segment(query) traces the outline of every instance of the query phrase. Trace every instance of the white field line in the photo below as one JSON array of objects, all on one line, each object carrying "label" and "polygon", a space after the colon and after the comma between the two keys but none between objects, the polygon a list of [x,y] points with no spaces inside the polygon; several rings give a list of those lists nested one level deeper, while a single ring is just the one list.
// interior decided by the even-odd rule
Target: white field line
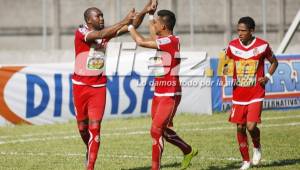
[{"label": "white field line", "polygon": [[[1,155],[6,156],[54,156],[73,157],[85,157],[85,154],[79,153],[54,153],[30,152],[5,152],[1,151],[0,153],[0,157]],[[124,155],[120,154],[116,155],[106,154],[99,154],[98,157],[107,158],[107,159],[116,158],[124,158],[143,159],[150,159],[152,158],[151,155]],[[199,157],[198,155],[197,159],[210,160],[224,160],[235,161],[239,161],[242,159],[236,158],[213,158]],[[165,156],[162,158],[167,159],[173,160],[176,159],[182,159],[182,156],[175,155],[173,156]]]},{"label": "white field line", "polygon": [[[0,136],[0,141],[1,139],[12,138],[20,137],[23,138],[28,138],[38,136],[38,137],[43,136],[65,135],[76,135],[77,133],[76,129],[75,131],[66,131],[54,132],[36,133],[32,133],[15,136],[12,135]],[[218,121],[202,122],[195,122],[187,123],[189,122],[175,124],[177,125],[175,126],[182,126],[201,125],[211,125],[228,123],[227,119],[222,121]],[[121,128],[106,129],[103,131],[114,131],[114,132],[118,130],[124,131],[133,130],[138,130],[136,129],[143,130],[148,130],[150,127],[150,123],[149,126],[133,127],[125,128],[127,127]],[[262,119],[262,121],[267,120],[278,120],[294,118],[300,118],[300,115],[290,115],[288,116],[269,117],[267,117]],[[140,133],[138,132],[132,132],[135,133]],[[120,132],[119,134],[124,134]]]},{"label": "white field line", "polygon": [[[1,155],[20,156],[54,156],[73,157],[85,157],[85,154],[79,153],[48,153],[36,152],[38,153],[32,152],[5,152],[1,151],[0,154]],[[150,159],[152,158],[151,155],[124,155],[120,154],[116,155],[100,154],[99,153],[98,157],[107,158],[107,159],[116,158],[124,158],[143,159]],[[226,160],[235,161],[239,161],[242,159],[236,158],[213,158],[199,157],[198,155],[197,159],[210,160]],[[182,156],[175,155],[173,156],[165,156],[162,158],[167,159],[172,159],[170,160],[178,159],[182,159]]]},{"label": "white field line", "polygon": [[[177,124],[181,126],[198,125],[208,125],[221,124],[225,122],[227,123],[228,122],[227,119],[226,120],[220,121],[204,122],[194,122],[179,124],[181,123]],[[262,118],[262,121],[271,120],[278,120],[285,119],[296,118],[300,118],[300,115],[294,115],[292,116],[286,116],[270,117]]]},{"label": "white field line", "polygon": [[[40,141],[59,140],[65,140],[70,139],[79,138],[79,135],[73,135],[69,136],[63,136],[43,137],[38,137],[26,139],[21,139],[4,141],[0,141],[0,145],[7,144],[25,143],[29,142]],[[231,126],[224,126],[224,127],[204,128],[194,128],[190,129],[178,130],[179,131],[187,131],[189,132],[194,131],[214,131],[223,130],[234,129],[237,127]],[[147,131],[136,131],[132,132],[114,133],[105,133],[101,135],[103,136],[123,136],[142,135],[149,134],[149,132]],[[266,128],[273,127],[277,127],[296,126],[300,126],[300,122],[294,122],[292,123],[287,123],[273,124],[263,125],[260,127]]]},{"label": "white field line", "polygon": [[[33,152],[5,152],[1,151],[0,154],[0,156],[39,156],[37,157],[44,156],[48,156],[46,157],[53,156],[72,157],[85,157],[85,154],[79,153],[53,153]],[[126,155],[120,154],[116,155],[108,154],[100,154],[97,156],[103,158],[101,159],[106,159],[111,160],[112,158],[123,159],[129,158],[132,159],[139,159],[137,160],[143,159],[148,160],[152,158],[151,155]],[[203,160],[222,161],[231,161],[235,162],[237,161],[241,161],[241,158],[228,157],[228,158],[209,157],[197,156],[198,157],[194,157],[198,160]],[[182,158],[182,156],[177,155],[171,156],[167,156],[167,155],[163,157],[163,159],[174,160],[181,160]],[[262,162],[271,163],[278,162],[278,160],[267,160],[263,159]]]},{"label": "white field line", "polygon": [[[176,126],[182,126],[180,127],[195,125],[210,125],[221,124],[228,123],[227,117],[226,119],[219,121],[200,122],[193,122],[177,123]],[[262,118],[262,121],[269,120],[278,120],[285,119],[296,118],[300,118],[300,115],[290,115],[286,116],[270,117]],[[124,130],[128,130],[145,129],[149,129],[150,127],[150,123],[149,126],[133,127],[125,128],[127,127],[121,128],[105,129],[105,131],[109,131]]]},{"label": "white field line", "polygon": [[[228,127],[230,126],[225,126],[227,127],[222,127],[206,128],[201,128],[185,129],[179,131],[204,131],[213,130],[211,131],[216,130],[223,130],[236,129],[236,127],[234,126]],[[275,124],[261,125],[259,126],[263,128],[276,127],[291,126],[299,126],[300,124],[300,122],[294,122],[293,123],[289,123]]]},{"label": "white field line", "polygon": [[14,136],[12,135],[0,136],[0,139],[13,138],[20,137],[24,137],[24,138],[28,137],[41,136],[45,136],[58,135],[75,134],[74,130],[73,132],[69,131],[61,131],[59,132],[51,132],[35,133],[30,133],[16,136],[15,134]]}]

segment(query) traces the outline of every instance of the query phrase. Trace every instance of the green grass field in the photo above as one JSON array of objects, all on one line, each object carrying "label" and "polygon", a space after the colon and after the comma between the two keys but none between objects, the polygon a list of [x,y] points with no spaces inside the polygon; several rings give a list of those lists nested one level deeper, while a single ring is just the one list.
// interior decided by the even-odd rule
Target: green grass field
[{"label": "green grass field", "polygon": [[[80,169],[84,169],[84,163],[85,155],[84,146],[78,134],[75,122],[71,122],[66,124],[61,124],[42,126],[30,126],[0,127],[0,169],[35,170],[33,169],[44,170],[53,169],[66,170],[70,169],[75,170]],[[235,126],[227,122],[228,114],[220,113],[212,116],[201,116],[185,114],[181,114],[176,116],[174,121],[177,132],[194,147],[199,149],[199,155],[193,159],[192,164],[189,169],[198,170],[204,169],[209,170],[238,169],[241,163],[241,159],[235,137]],[[102,125],[102,131],[101,146],[97,162],[96,169],[113,170],[143,170],[150,169],[151,155],[151,139],[148,131],[151,123],[150,117],[138,118],[105,120]],[[293,111],[265,111],[263,114],[263,124],[260,125],[262,134],[263,158],[261,166],[253,169],[286,169],[293,170],[300,169],[300,110]],[[165,142],[165,148],[162,160],[163,169],[179,169],[182,156],[180,150]],[[252,152],[252,142],[250,148]]]}]

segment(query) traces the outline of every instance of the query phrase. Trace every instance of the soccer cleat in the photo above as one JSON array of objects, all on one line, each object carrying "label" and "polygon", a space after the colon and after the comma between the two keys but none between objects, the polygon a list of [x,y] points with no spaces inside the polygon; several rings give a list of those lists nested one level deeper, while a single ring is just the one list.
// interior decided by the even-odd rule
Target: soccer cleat
[{"label": "soccer cleat", "polygon": [[243,163],[240,169],[241,170],[245,170],[249,169],[251,165],[250,161],[243,161]]},{"label": "soccer cleat", "polygon": [[258,165],[260,163],[262,154],[261,153],[261,148],[253,148],[253,155],[252,164],[254,165]]},{"label": "soccer cleat", "polygon": [[181,166],[181,170],[183,170],[187,169],[191,162],[192,158],[196,156],[198,154],[198,150],[191,149],[193,150],[188,154],[184,155],[183,162],[182,160]]}]

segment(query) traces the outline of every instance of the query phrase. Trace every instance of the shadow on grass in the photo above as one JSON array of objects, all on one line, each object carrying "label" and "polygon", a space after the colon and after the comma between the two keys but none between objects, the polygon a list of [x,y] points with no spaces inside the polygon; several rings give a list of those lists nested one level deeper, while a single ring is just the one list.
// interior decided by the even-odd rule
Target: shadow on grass
[{"label": "shadow on grass", "polygon": [[[266,168],[286,166],[291,165],[300,164],[300,159],[285,159],[287,160],[283,160],[273,161],[268,163],[264,162],[261,165],[257,166],[253,166],[253,168]],[[211,166],[206,169],[208,170],[226,170],[235,169],[239,169],[241,165],[241,162],[233,162],[229,164],[228,163],[225,167]]]},{"label": "shadow on grass", "polygon": [[226,164],[226,166],[225,167],[211,166],[208,167],[207,170],[226,170],[239,169],[240,168],[240,164],[238,163],[241,163],[236,161],[234,162],[229,163],[231,164]]},{"label": "shadow on grass", "polygon": [[[165,164],[160,167],[162,168],[175,168],[179,169],[181,164],[179,163],[173,163],[169,164]],[[120,169],[123,170],[148,170],[152,168],[149,166],[147,167],[140,167],[125,169]]]},{"label": "shadow on grass", "polygon": [[300,158],[296,158],[298,159],[289,159],[274,161],[271,162],[266,164],[265,163],[261,163],[263,164],[257,167],[275,167],[286,166],[291,165],[300,164]]}]

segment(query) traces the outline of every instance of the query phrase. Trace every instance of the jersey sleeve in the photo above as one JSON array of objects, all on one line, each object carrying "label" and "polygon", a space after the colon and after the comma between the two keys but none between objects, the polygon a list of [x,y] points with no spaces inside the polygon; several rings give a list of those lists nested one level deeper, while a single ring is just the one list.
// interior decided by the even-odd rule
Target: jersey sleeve
[{"label": "jersey sleeve", "polygon": [[228,46],[225,51],[226,56],[231,59],[232,57],[232,53],[230,47],[231,46]]},{"label": "jersey sleeve", "polygon": [[170,49],[172,42],[170,38],[168,37],[162,37],[164,38],[160,38],[156,39],[156,41],[158,49],[162,50],[163,51],[168,51]]},{"label": "jersey sleeve", "polygon": [[86,38],[87,36],[91,31],[90,32],[87,28],[83,27],[82,27],[78,28],[78,29],[76,33],[76,38],[77,38],[82,41],[86,42]]}]

